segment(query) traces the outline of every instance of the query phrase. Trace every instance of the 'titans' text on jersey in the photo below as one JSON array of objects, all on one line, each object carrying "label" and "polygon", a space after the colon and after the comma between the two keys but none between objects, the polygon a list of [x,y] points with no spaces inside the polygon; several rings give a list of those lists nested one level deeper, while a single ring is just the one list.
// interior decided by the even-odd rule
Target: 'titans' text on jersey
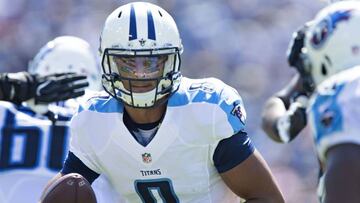
[{"label": "'titans' text on jersey", "polygon": [[[238,198],[223,182],[219,174],[229,170],[243,161],[253,153],[254,148],[244,130],[246,115],[241,98],[236,91],[219,80],[213,78],[193,80],[183,77],[178,91],[169,97],[166,113],[150,142],[140,143],[136,138],[136,134],[126,123],[123,104],[111,97],[104,98],[98,97],[91,100],[74,116],[71,126],[72,137],[70,148],[73,157],[77,158],[96,174],[104,174],[108,176],[114,187],[127,201],[132,202],[162,200],[168,202],[236,202]],[[233,142],[228,142],[231,138]],[[63,170],[67,170],[65,165]]]}]

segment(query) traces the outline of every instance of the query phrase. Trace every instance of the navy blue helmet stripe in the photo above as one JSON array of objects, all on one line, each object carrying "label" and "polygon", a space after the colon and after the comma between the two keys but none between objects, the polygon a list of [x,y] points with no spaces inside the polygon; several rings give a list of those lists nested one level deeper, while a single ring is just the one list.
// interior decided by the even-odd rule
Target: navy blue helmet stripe
[{"label": "navy blue helmet stripe", "polygon": [[152,13],[149,9],[147,12],[148,28],[148,39],[156,40],[155,29],[154,22],[153,18]]},{"label": "navy blue helmet stripe", "polygon": [[131,4],[130,17],[130,21],[129,36],[129,40],[132,40],[137,39],[137,33],[136,22],[136,18],[134,6],[135,5]]}]

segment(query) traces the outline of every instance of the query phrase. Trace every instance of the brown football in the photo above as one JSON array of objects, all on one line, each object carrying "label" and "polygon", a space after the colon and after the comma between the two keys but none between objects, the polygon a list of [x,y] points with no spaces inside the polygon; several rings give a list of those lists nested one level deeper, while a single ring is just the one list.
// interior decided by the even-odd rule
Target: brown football
[{"label": "brown football", "polygon": [[97,203],[94,191],[89,183],[84,177],[79,174],[75,173],[71,173],[66,175],[65,175],[60,178],[50,185],[49,188],[42,197],[41,203]]}]

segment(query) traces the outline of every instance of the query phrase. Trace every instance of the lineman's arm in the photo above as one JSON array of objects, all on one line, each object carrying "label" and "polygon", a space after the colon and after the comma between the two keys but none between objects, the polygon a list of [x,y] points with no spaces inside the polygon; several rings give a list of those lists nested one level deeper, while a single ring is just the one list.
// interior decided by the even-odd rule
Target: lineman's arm
[{"label": "lineman's arm", "polygon": [[266,102],[262,112],[262,127],[263,129],[269,137],[278,142],[287,142],[295,138],[298,133],[306,126],[306,111],[305,113],[306,106],[305,102],[306,98],[305,96],[297,97],[303,99],[298,102],[291,103],[292,98],[296,95],[302,95],[304,91],[302,87],[302,81],[300,76],[296,74],[287,86],[268,99]]},{"label": "lineman's arm", "polygon": [[294,67],[298,73],[287,86],[270,98],[267,101],[263,110],[262,119],[262,127],[268,136],[274,140],[280,142],[288,142],[294,138],[304,127],[306,124],[306,118],[304,109],[298,108],[298,102],[291,106],[291,101],[296,95],[314,91],[313,90],[313,86],[308,77],[304,83],[303,77],[300,77],[300,73],[304,76],[304,65],[302,55],[302,51],[304,44],[305,35],[309,22],[294,32],[287,51],[287,61],[290,67]]},{"label": "lineman's arm", "polygon": [[255,150],[253,154],[251,155],[244,161],[230,170],[220,174],[222,178],[226,184],[234,193],[243,198],[249,203],[255,203],[259,202],[264,203],[280,203],[285,202],[279,188],[276,183],[271,173],[269,168],[259,152]]},{"label": "lineman's arm", "polygon": [[360,159],[359,161],[360,153],[360,145],[354,144],[343,144],[332,147],[327,151],[326,158],[327,159],[326,163],[325,186],[326,195],[325,196],[325,203],[335,203],[343,201],[341,200],[346,200],[346,202],[360,202]]}]

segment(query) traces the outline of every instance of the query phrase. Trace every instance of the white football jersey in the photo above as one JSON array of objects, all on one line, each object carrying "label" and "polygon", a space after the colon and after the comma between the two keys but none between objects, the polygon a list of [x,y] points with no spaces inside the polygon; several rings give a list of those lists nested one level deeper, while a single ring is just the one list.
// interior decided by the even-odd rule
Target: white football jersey
[{"label": "white football jersey", "polygon": [[200,202],[204,203],[233,202],[239,202],[239,198],[225,185],[214,166],[213,157],[214,151],[220,140],[227,138],[244,129],[246,115],[242,101],[237,91],[215,78],[200,79],[194,80],[183,77],[179,90],[169,98],[166,113],[156,134],[149,144],[145,146],[138,143],[128,130],[123,121],[123,114],[124,108],[122,103],[111,97],[95,98],[89,101],[73,118],[71,126],[72,135],[70,150],[88,167],[96,173],[105,174],[118,192],[129,202]]},{"label": "white football jersey", "polygon": [[[69,124],[73,111],[56,106],[52,106],[51,110],[58,115],[57,120],[54,124],[45,116],[37,115],[27,107],[23,106],[16,106],[11,103],[0,101],[0,199],[0,203],[25,203],[23,202],[35,203],[39,201],[42,192],[49,180],[57,174],[62,167],[65,158],[68,152],[68,147],[70,136]],[[93,185],[99,203],[115,202],[117,197],[108,183],[103,176],[97,180]]]},{"label": "white football jersey", "polygon": [[360,144],[360,127],[359,123],[360,117],[360,66],[359,66],[345,70],[329,78],[320,85],[317,92],[311,100],[310,113],[310,122],[314,137],[316,147],[318,154],[320,160],[324,162],[326,153],[329,148],[344,143],[349,143]]}]

